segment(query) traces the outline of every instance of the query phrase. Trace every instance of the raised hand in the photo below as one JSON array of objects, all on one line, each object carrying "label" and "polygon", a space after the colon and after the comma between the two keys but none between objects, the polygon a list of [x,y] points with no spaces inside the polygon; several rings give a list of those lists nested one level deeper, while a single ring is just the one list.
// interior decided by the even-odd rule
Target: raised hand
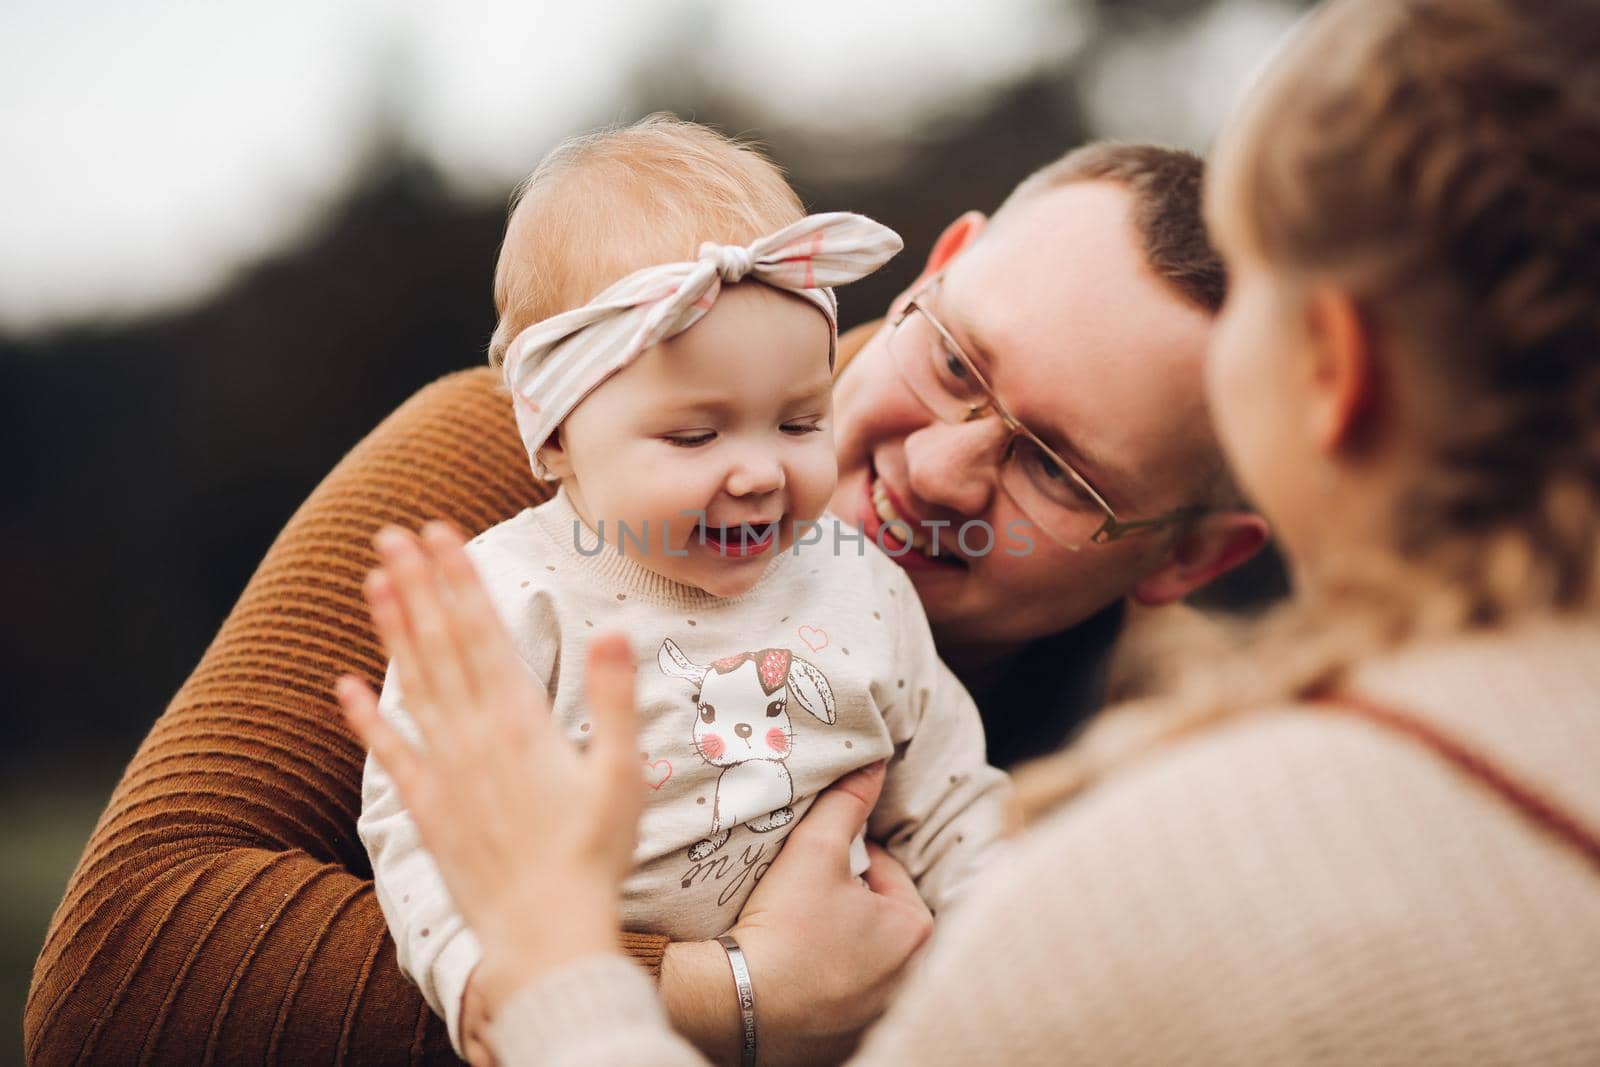
[{"label": "raised hand", "polygon": [[431,523],[420,538],[391,526],[374,538],[383,565],[368,577],[365,592],[377,631],[394,660],[397,680],[420,739],[413,746],[380,715],[372,688],[355,677],[340,678],[336,693],[353,728],[394,781],[456,904],[483,946],[484,958],[472,979],[492,1011],[508,994],[546,970],[585,955],[615,950],[621,881],[630,869],[644,787],[635,744],[634,661],[625,639],[615,634],[597,636],[590,645],[585,682],[592,728],[583,752],[564,738],[550,717],[546,693],[526,669],[484,591],[458,533],[442,523]]}]

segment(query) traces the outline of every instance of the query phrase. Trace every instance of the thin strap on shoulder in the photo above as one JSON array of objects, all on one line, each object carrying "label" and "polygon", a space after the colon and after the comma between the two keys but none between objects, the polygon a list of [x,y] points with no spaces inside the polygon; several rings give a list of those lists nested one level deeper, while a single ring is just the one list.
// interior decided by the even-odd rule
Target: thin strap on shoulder
[{"label": "thin strap on shoulder", "polygon": [[1580,819],[1551,800],[1537,789],[1506,771],[1491,760],[1418,716],[1357,696],[1337,693],[1313,696],[1313,706],[1323,711],[1358,718],[1427,748],[1462,773],[1490,790],[1538,828],[1579,853],[1600,875],[1600,836]]}]

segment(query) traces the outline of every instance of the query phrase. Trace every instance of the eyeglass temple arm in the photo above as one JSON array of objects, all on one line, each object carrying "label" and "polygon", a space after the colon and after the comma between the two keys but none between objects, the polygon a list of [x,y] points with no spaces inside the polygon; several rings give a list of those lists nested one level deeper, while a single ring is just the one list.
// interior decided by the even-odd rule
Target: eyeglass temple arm
[{"label": "eyeglass temple arm", "polygon": [[1122,521],[1111,515],[1107,515],[1104,521],[1090,538],[1093,543],[1102,544],[1113,542],[1131,533],[1149,530],[1166,526],[1208,513],[1211,509],[1204,505],[1188,505],[1150,519]]}]

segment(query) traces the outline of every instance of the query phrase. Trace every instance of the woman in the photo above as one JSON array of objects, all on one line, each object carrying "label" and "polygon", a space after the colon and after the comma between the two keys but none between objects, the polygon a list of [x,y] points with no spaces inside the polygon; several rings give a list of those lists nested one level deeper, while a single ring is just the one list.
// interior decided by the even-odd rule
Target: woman
[{"label": "woman", "polygon": [[[1208,391],[1224,444],[1245,486],[1275,524],[1296,576],[1296,599],[1247,658],[1174,701],[1179,724],[1077,800],[1043,816],[943,932],[929,960],[861,1052],[868,1062],[1589,1061],[1600,1042],[1600,774],[1600,70],[1600,13],[1584,0],[1335,0],[1310,21],[1233,124],[1221,147],[1207,206],[1235,283],[1212,347]],[[504,1062],[696,1063],[696,1053],[666,1029],[649,984],[613,951],[617,888],[639,804],[626,650],[599,641],[589,664],[597,737],[581,757],[524,708],[533,701],[451,534],[435,528],[420,546],[396,539],[371,587],[374,621],[415,678],[428,755],[415,753],[380,723],[362,686],[340,687],[351,720],[403,786],[458,902],[485,942],[484,988]],[[870,807],[870,784],[813,809],[813,836],[846,841]],[[500,812],[546,812],[572,794],[560,817],[531,825]],[[526,917],[562,914],[561,938]],[[912,907],[904,885],[877,888]]]}]

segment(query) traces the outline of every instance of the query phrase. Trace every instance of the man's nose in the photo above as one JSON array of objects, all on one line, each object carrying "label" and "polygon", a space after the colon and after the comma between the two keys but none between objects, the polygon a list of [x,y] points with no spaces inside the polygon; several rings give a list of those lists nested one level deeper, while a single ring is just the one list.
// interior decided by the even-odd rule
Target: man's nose
[{"label": "man's nose", "polygon": [[990,416],[959,424],[933,422],[906,437],[904,447],[908,487],[919,499],[969,517],[981,516],[988,508],[998,483],[998,471],[1011,433],[999,418]]},{"label": "man's nose", "polygon": [[781,490],[786,484],[784,468],[776,455],[763,451],[752,451],[741,456],[729,474],[725,483],[727,492],[733,496],[760,496]]},{"label": "man's nose", "polygon": [[734,726],[734,731],[740,738],[747,739],[752,735],[752,727],[747,723],[739,723]]}]

